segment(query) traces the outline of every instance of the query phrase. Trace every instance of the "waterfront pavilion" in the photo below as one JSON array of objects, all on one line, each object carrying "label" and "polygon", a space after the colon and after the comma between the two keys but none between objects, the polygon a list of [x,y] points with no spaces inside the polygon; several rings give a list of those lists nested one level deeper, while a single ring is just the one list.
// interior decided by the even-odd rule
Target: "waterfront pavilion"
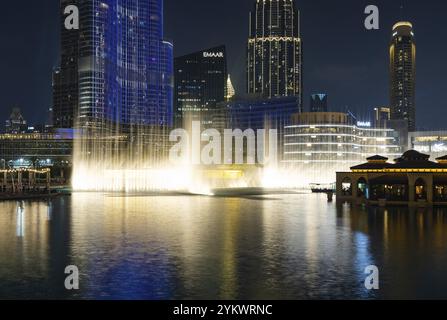
[{"label": "waterfront pavilion", "polygon": [[430,156],[412,150],[406,152],[392,163],[388,162],[388,158],[379,155],[368,158],[366,163],[355,166],[351,168],[351,172],[337,172],[337,199],[367,204],[388,205],[447,205],[447,156],[437,158],[435,162],[429,160]]}]

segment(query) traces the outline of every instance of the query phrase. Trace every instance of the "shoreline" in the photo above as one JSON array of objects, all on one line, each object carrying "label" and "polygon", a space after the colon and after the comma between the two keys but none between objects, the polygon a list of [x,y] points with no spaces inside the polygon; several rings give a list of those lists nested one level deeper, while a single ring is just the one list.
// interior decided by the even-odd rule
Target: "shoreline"
[{"label": "shoreline", "polygon": [[69,196],[71,195],[71,191],[72,190],[68,191],[65,189],[53,189],[49,192],[43,193],[22,193],[12,194],[10,193],[6,194],[0,193],[0,202],[7,201],[18,201],[35,200],[39,200],[52,199],[61,196]]}]

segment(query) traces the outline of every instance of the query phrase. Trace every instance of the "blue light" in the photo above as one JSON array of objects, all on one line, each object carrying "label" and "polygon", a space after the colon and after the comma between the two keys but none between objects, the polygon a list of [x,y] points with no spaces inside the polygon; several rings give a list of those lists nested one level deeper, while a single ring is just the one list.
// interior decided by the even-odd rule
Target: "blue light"
[{"label": "blue light", "polygon": [[92,39],[83,48],[86,62],[82,63],[80,80],[81,86],[80,91],[85,92],[85,96],[81,93],[81,113],[86,119],[100,117],[115,123],[126,124],[154,124],[171,125],[173,120],[173,90],[172,86],[173,70],[173,46],[163,40],[163,0],[105,0],[101,2],[92,1],[90,13],[94,15],[94,19],[88,19],[83,23],[92,24],[86,27]]}]

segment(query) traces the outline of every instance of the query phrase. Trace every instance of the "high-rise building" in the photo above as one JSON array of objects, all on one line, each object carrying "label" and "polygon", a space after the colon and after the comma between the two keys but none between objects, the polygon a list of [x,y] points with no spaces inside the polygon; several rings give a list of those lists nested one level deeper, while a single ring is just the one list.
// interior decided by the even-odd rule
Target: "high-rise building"
[{"label": "high-rise building", "polygon": [[393,27],[393,31],[390,48],[390,94],[391,120],[404,120],[408,121],[408,127],[409,131],[416,131],[415,85],[416,69],[416,47],[412,24],[409,22],[398,22]]},{"label": "high-rise building", "polygon": [[79,34],[79,30],[69,30],[65,28],[64,22],[65,18],[64,11],[68,5],[79,5],[80,0],[60,0],[60,28],[61,32],[60,53],[60,66],[53,71],[53,125],[57,128],[73,128],[78,109],[79,93],[78,86],[79,82],[78,80]]},{"label": "high-rise building", "polygon": [[234,87],[231,80],[230,74],[228,74],[227,84],[226,93],[226,101],[230,101],[236,94]]},{"label": "high-rise building", "polygon": [[14,107],[16,108],[13,108],[10,116],[8,120],[6,120],[5,127],[5,132],[8,133],[12,133],[16,134],[26,132],[27,128],[27,122],[24,118],[21,112],[20,108]]},{"label": "high-rise building", "polygon": [[293,0],[278,1],[274,0],[256,0],[254,10],[250,13],[247,67],[247,93],[252,94],[260,94],[268,98],[282,96],[298,96],[300,108],[302,108],[302,43],[300,35],[300,16]]},{"label": "high-rise building", "polygon": [[194,120],[202,120],[202,122],[206,122],[210,121],[210,117],[217,107],[217,103],[225,101],[227,94],[227,81],[228,77],[227,68],[226,49],[224,45],[204,50],[175,58],[174,63],[175,67],[175,116],[177,124],[180,125],[183,119]]},{"label": "high-rise building", "polygon": [[282,159],[284,140],[284,128],[290,124],[293,115],[299,112],[299,102],[297,96],[266,98],[262,98],[262,96],[249,95],[244,97],[236,97],[231,101],[222,103],[219,109],[224,113],[225,123],[224,128],[247,130],[248,129],[258,130],[263,129],[277,129],[278,155],[278,159]]},{"label": "high-rise building", "polygon": [[109,123],[124,125],[172,125],[173,107],[173,45],[163,39],[163,0],[105,0],[101,1],[85,0],[69,1],[61,0],[62,16],[65,5],[76,4],[80,11],[80,30],[67,30],[62,25],[62,57],[60,69],[55,72],[54,81],[54,115],[56,127],[69,127],[76,126],[78,120],[81,127],[100,128]]},{"label": "high-rise building", "polygon": [[311,96],[310,111],[313,112],[327,112],[328,110],[328,98],[327,94],[313,94]]},{"label": "high-rise building", "polygon": [[388,107],[377,107],[379,108],[374,108],[374,126],[378,128],[384,128],[388,126],[388,123],[391,118],[391,109]]},{"label": "high-rise building", "polygon": [[240,98],[236,97],[233,101],[222,103],[221,105],[227,113],[226,119],[228,128],[235,128],[244,130],[249,129],[257,130],[266,128],[273,129],[278,129],[281,133],[285,125],[288,125],[292,118],[292,115],[296,114],[298,110],[298,101],[296,97],[292,97],[262,98],[254,96],[249,96]]},{"label": "high-rise building", "polygon": [[284,151],[284,162],[292,170],[297,170],[300,174],[301,183],[305,186],[313,183],[328,184],[335,182],[335,172],[346,170],[362,161],[363,158],[380,154],[392,158],[397,158],[402,150],[398,138],[398,133],[392,129],[364,127],[357,124],[352,114],[336,112],[305,112],[292,117],[291,125],[285,126]]}]

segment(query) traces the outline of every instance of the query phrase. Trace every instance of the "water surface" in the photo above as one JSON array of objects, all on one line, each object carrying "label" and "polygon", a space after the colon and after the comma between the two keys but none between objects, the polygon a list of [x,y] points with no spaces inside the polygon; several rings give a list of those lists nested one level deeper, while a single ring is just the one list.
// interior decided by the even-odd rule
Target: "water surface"
[{"label": "water surface", "polygon": [[[447,209],[365,208],[327,202],[324,195],[306,194],[270,195],[258,197],[150,196],[117,196],[93,193],[76,193],[71,196],[54,199],[49,202],[0,202],[0,298],[117,299],[294,299],[447,298]],[[380,291],[367,291],[364,286],[364,268],[374,264],[380,268]],[[76,265],[80,271],[80,291],[66,291],[64,285],[64,268],[69,265]]]}]

